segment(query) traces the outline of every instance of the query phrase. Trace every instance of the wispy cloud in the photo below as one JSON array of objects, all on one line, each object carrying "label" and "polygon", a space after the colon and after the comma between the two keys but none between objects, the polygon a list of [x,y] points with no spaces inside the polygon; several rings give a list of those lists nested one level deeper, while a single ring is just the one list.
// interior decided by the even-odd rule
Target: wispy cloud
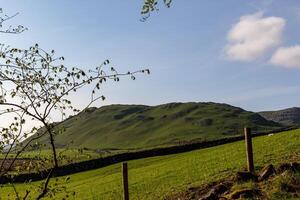
[{"label": "wispy cloud", "polygon": [[228,58],[232,60],[247,61],[251,61],[256,59],[262,56],[269,50],[277,46],[281,43],[282,38],[282,34],[286,23],[285,19],[278,17],[264,17],[262,12],[258,12],[253,14],[240,17],[240,21],[233,25],[227,36],[228,42],[227,46],[225,48],[225,54]]},{"label": "wispy cloud", "polygon": [[270,97],[287,94],[296,93],[300,92],[300,86],[278,86],[276,87],[264,88],[251,90],[244,93],[233,96],[226,97],[222,100],[225,102],[234,104],[237,103],[245,102],[253,100],[261,99],[263,98]]},{"label": "wispy cloud", "polygon": [[71,33],[76,30],[77,30],[77,27],[72,25],[66,25],[64,26],[59,26],[53,29],[52,30],[52,31],[57,33],[58,32],[64,32],[69,33],[67,32]]},{"label": "wispy cloud", "polygon": [[297,8],[294,8],[296,16],[300,21],[300,7],[295,7]]}]

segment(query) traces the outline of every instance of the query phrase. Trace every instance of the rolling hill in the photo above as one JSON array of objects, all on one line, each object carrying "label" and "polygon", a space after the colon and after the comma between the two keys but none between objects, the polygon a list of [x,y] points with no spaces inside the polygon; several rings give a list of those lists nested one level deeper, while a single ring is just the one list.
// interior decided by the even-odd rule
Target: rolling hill
[{"label": "rolling hill", "polygon": [[292,107],[294,108],[290,108],[276,111],[270,111],[260,112],[259,114],[268,120],[271,120],[275,122],[279,123],[283,125],[292,126],[300,126],[300,108],[296,107]]},{"label": "rolling hill", "polygon": [[[157,106],[133,105],[115,105],[105,106],[98,108],[90,108],[64,121],[61,125],[66,129],[63,133],[56,135],[55,140],[57,147],[62,148],[67,147],[82,147],[97,149],[122,149],[145,148],[150,148],[158,146],[163,146],[181,144],[196,141],[212,140],[241,134],[244,126],[251,127],[255,131],[273,130],[282,127],[278,123],[266,120],[258,114],[225,104],[211,103],[171,103]],[[47,137],[39,139],[39,143],[46,143]]]}]

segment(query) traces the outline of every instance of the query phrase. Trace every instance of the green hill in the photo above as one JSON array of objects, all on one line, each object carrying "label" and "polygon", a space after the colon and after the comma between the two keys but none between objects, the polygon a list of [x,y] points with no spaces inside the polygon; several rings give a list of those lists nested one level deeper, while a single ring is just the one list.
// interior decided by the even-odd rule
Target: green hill
[{"label": "green hill", "polygon": [[[241,134],[244,126],[252,127],[254,131],[259,131],[272,130],[280,127],[281,125],[265,119],[258,114],[225,104],[211,103],[171,103],[157,106],[133,105],[115,105],[105,106],[98,108],[90,108],[66,120],[62,124],[66,131],[55,137],[57,147],[63,148],[67,145],[70,147],[83,147],[97,149],[119,149],[142,148],[148,148],[165,145],[173,145],[196,141],[211,140],[238,135]],[[48,138],[44,137],[39,141],[45,143]]]},{"label": "green hill", "polygon": [[271,121],[277,122],[283,125],[292,126],[300,126],[300,108],[294,107],[292,108],[291,108],[275,111],[270,111],[260,112],[259,114],[268,120],[273,120]]}]

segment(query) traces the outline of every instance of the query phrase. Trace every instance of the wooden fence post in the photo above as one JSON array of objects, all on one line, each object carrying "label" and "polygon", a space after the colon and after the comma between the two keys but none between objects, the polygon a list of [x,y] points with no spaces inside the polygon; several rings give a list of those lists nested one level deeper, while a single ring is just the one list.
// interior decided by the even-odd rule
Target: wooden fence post
[{"label": "wooden fence post", "polygon": [[251,129],[249,128],[244,128],[245,138],[246,147],[247,159],[248,171],[254,173],[254,166],[253,151],[252,144]]},{"label": "wooden fence post", "polygon": [[129,196],[128,183],[128,166],[126,162],[122,164],[122,168],[123,180],[123,196],[124,200],[129,200]]}]

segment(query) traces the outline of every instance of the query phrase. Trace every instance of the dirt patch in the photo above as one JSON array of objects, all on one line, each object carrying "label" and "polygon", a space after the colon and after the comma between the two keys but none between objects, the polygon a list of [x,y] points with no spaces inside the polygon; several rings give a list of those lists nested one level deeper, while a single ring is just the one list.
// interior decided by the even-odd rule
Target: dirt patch
[{"label": "dirt patch", "polygon": [[218,196],[220,196],[228,191],[232,186],[233,182],[231,181],[221,180],[223,181],[214,182],[197,187],[191,187],[187,189],[189,190],[174,195],[174,194],[169,196],[164,199],[166,200],[195,200],[193,199],[202,200],[210,200],[219,199]]},{"label": "dirt patch", "polygon": [[[258,189],[243,189],[241,190],[233,191],[231,195],[230,195],[229,199],[255,199],[259,200],[260,199],[262,200],[266,198],[262,195],[260,190]],[[224,197],[224,198],[228,199],[228,198]]]},{"label": "dirt patch", "polygon": [[286,182],[281,181],[279,186],[281,191],[285,193],[285,195],[290,195],[294,197],[300,197],[300,181],[299,177],[300,169],[300,163],[295,162],[291,163],[284,163],[280,165],[277,169],[272,165],[268,165],[263,168],[257,175],[247,172],[238,172],[233,178],[226,180],[215,182],[197,187],[189,187],[186,191],[182,192],[166,197],[165,200],[208,200],[251,199],[262,200],[269,199],[270,192],[270,188],[275,187],[278,183],[278,179],[282,179],[285,173],[293,173],[298,178],[291,178]]}]

